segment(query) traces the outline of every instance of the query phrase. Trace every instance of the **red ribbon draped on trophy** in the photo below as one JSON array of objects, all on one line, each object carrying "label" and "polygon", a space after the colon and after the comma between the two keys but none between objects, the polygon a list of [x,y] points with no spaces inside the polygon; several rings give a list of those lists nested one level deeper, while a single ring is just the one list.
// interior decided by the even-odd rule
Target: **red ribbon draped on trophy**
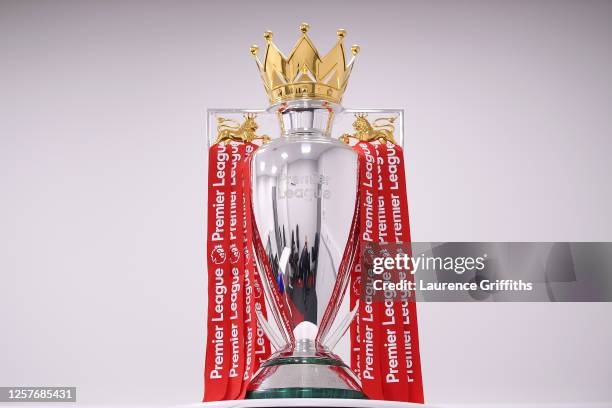
[{"label": "red ribbon draped on trophy", "polygon": [[232,400],[244,398],[248,384],[253,374],[270,354],[270,344],[256,318],[257,309],[265,311],[258,268],[254,265],[253,256],[254,251],[248,179],[248,158],[259,146],[243,136],[246,130],[256,122],[253,114],[245,114],[245,123],[241,124],[229,119],[219,118],[217,139],[209,150],[207,255],[208,285],[207,339],[205,363],[205,390],[204,401]]}]

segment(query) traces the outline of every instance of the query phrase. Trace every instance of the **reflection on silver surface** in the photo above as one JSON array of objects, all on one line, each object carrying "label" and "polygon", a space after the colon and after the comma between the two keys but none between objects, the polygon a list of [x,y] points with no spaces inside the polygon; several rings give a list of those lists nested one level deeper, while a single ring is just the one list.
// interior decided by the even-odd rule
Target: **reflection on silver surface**
[{"label": "reflection on silver surface", "polygon": [[[357,156],[354,151],[338,141],[322,136],[314,136],[310,134],[298,134],[276,140],[256,152],[252,166],[252,196],[255,222],[278,288],[288,307],[288,318],[293,330],[304,321],[319,326],[326,308],[330,302],[342,256],[347,243],[355,206],[357,187]],[[315,330],[307,330],[301,334],[314,340]]]}]

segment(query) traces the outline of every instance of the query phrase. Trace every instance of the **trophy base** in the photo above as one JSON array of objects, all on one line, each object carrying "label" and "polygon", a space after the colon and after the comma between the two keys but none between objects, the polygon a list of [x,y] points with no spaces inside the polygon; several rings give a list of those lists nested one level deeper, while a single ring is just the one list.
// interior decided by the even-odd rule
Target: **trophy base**
[{"label": "trophy base", "polygon": [[359,391],[342,389],[322,388],[278,388],[280,389],[262,390],[258,390],[247,392],[246,399],[297,398],[328,398],[351,399],[367,399],[363,393]]},{"label": "trophy base", "polygon": [[358,378],[338,357],[328,351],[320,351],[312,353],[304,352],[303,343],[292,352],[279,353],[263,363],[261,367],[252,380],[246,394],[246,399],[297,398],[328,398],[351,399],[367,399],[361,388]]}]

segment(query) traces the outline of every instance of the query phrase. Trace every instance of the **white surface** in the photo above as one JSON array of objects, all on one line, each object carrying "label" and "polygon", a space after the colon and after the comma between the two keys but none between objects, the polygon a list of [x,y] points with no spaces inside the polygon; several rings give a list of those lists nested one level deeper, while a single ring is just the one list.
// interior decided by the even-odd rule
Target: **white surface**
[{"label": "white surface", "polygon": [[[314,42],[324,48],[333,44],[337,27],[348,29],[347,42],[363,46],[344,99],[347,106],[393,106],[406,110],[408,192],[413,238],[420,241],[612,240],[612,160],[612,48],[612,1],[309,1],[298,6],[294,2],[114,1],[4,1],[0,3],[0,321],[0,385],[75,385],[82,403],[178,404],[201,400],[205,297],[204,249],[206,172],[204,115],[207,107],[263,107],[267,101],[248,47],[254,42],[263,45],[262,31],[270,28],[284,51],[294,44],[301,20],[309,21]],[[430,403],[583,402],[612,401],[611,304],[420,304],[419,313],[425,393]]]},{"label": "white surface", "polygon": [[371,400],[331,399],[297,399],[292,399],[245,400],[239,401],[224,401],[189,405],[190,408],[248,408],[271,407],[336,407],[359,408],[608,408],[612,407],[612,403],[576,404],[497,404],[444,404],[438,405],[405,403],[390,401]]},{"label": "white surface", "polygon": [[117,405],[67,404],[30,404],[24,403],[16,404],[3,404],[2,407],[14,407],[18,408],[35,407],[73,408],[78,407],[105,408],[141,408],[153,406],[159,408],[163,407],[174,408],[252,408],[260,406],[272,407],[311,406],[321,406],[325,403],[325,407],[340,407],[344,406],[349,407],[378,408],[457,408],[612,408],[612,403],[585,403],[529,404],[507,404],[502,403],[484,404],[438,404],[440,405],[400,403],[389,401],[383,401],[369,400],[367,403],[362,400],[344,400],[344,404],[350,404],[354,401],[360,405],[342,405],[342,402],[335,402],[329,399],[271,399],[269,400],[258,400],[261,402],[253,402],[253,406],[248,400],[236,401],[225,401],[180,405],[157,404],[139,405]]}]

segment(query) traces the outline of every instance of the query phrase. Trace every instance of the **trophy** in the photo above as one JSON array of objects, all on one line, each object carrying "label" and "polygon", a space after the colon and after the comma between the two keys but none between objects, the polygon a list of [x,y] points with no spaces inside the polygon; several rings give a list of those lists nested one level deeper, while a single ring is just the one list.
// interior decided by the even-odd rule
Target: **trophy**
[{"label": "trophy", "polygon": [[[336,398],[423,402],[416,306],[407,296],[375,303],[372,268],[363,262],[365,243],[410,242],[405,174],[403,167],[403,112],[399,110],[344,110],[340,104],[359,46],[350,46],[351,60],[345,56],[345,30],[337,30],[337,42],[329,53],[321,57],[308,35],[309,25],[301,24],[299,40],[287,57],[274,45],[271,32],[265,32],[266,48],[263,60],[258,59],[258,46],[251,47],[269,98],[269,110],[237,109],[208,110],[209,171],[207,252],[208,302],[204,401],[280,398]],[[350,368],[334,351],[335,347],[350,354]]]},{"label": "trophy", "polygon": [[251,46],[270,101],[268,112],[276,113],[280,122],[281,136],[264,145],[253,154],[250,169],[255,255],[260,272],[268,316],[258,312],[260,324],[276,351],[261,367],[251,381],[246,394],[246,398],[317,397],[346,398],[365,398],[358,378],[344,362],[331,351],[348,328],[358,308],[339,316],[340,306],[347,290],[350,268],[356,257],[355,221],[358,183],[358,155],[350,146],[330,137],[334,115],[342,111],[340,104],[359,46],[351,46],[352,59],[347,62],[343,41],[346,34],[345,30],[338,30],[336,44],[327,55],[321,57],[308,35],[309,26],[302,23],[300,38],[287,58],[273,43],[271,31],[265,32],[266,53],[262,62],[257,56],[259,47]]}]

